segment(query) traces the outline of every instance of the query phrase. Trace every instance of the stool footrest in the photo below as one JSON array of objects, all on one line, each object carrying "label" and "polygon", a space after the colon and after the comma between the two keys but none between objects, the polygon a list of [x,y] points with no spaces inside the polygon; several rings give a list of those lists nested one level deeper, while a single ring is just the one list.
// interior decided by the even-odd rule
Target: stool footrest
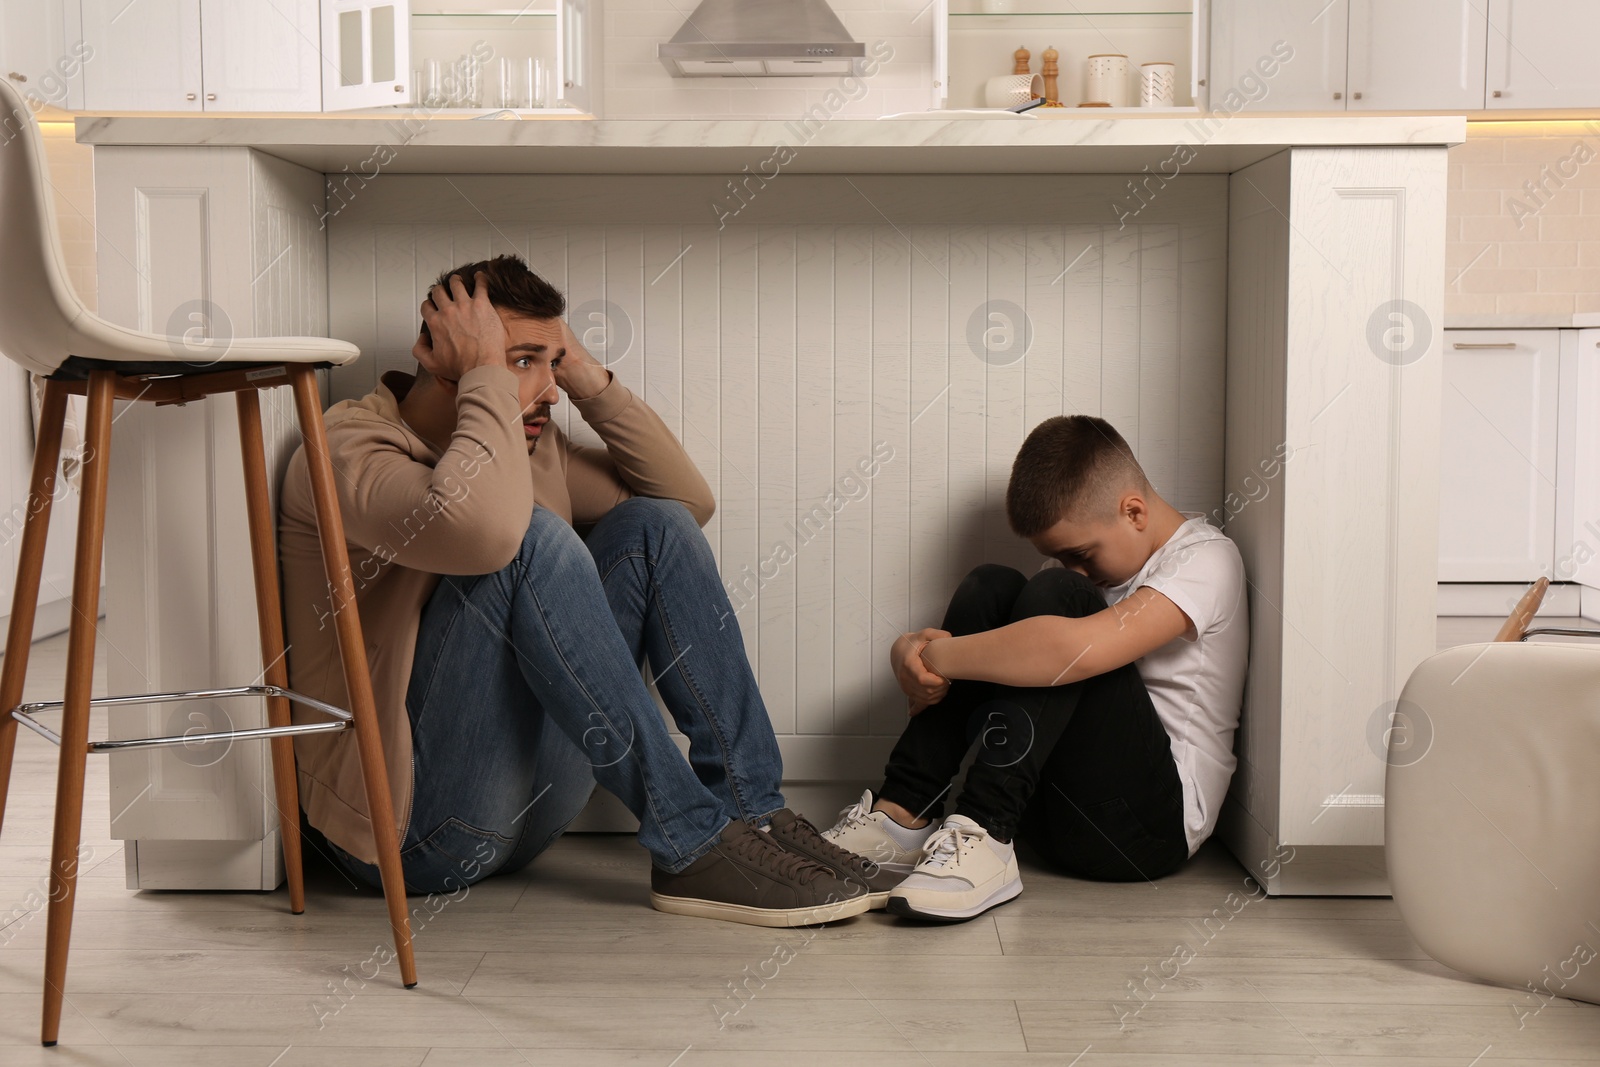
[{"label": "stool footrest", "polygon": [[1529,637],[1538,636],[1561,636],[1591,638],[1600,638],[1600,629],[1580,629],[1556,627],[1528,629],[1522,636],[1521,640],[1525,640]]},{"label": "stool footrest", "polygon": [[[223,688],[94,698],[89,701],[90,708],[243,697],[280,697],[308,707],[329,717],[330,721],[207,733],[88,742],[87,751],[95,754],[131,749],[204,744],[247,739],[259,739],[341,731],[352,725],[352,716],[348,711],[285,688],[266,684]],[[65,701],[55,701],[21,703],[9,713],[17,721],[59,746],[61,736],[33,717],[37,712],[63,709]]]}]

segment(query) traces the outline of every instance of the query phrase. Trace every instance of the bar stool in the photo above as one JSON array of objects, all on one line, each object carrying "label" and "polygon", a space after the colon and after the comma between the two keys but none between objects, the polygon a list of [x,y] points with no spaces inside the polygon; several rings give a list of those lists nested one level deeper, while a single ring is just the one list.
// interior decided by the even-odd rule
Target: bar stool
[{"label": "bar stool", "polygon": [[[60,746],[50,874],[41,1040],[52,1047],[58,1038],[75,895],[87,754],[134,748],[268,739],[292,913],[305,909],[293,735],[352,728],[355,732],[401,979],[408,989],[417,983],[392,806],[342,523],[327,446],[315,368],[344,364],[360,355],[351,344],[314,336],[197,342],[126,329],[97,316],[79,302],[64,269],[42,145],[32,114],[9,84],[0,79],[0,279],[9,297],[0,321],[0,352],[47,380],[0,684],[0,825],[3,817],[19,723]],[[237,399],[264,685],[91,699],[114,398],[175,405],[230,392]],[[346,712],[288,689],[277,560],[257,390],[291,385],[308,461],[324,564],[334,601],[338,643],[351,707]],[[88,397],[64,699],[21,705],[68,395]],[[117,741],[91,741],[87,735],[91,707],[254,696],[266,698],[269,727]],[[292,725],[291,701],[323,714],[327,720]],[[59,734],[35,718],[40,711],[62,709]]]}]

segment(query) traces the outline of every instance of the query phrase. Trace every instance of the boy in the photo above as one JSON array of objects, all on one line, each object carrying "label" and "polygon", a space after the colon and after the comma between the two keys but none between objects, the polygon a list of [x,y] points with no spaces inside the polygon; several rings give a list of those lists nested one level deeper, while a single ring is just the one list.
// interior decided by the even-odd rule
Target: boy
[{"label": "boy", "polygon": [[[1030,432],[1015,460],[1005,505],[1011,529],[1053,560],[1030,579],[1008,566],[980,565],[957,586],[941,628],[902,635],[891,649],[891,664],[909,701],[911,720],[893,751],[876,799],[870,790],[823,836],[906,877],[891,891],[887,907],[899,916],[948,921],[966,920],[1017,896],[1022,888],[1012,839],[1020,830],[1043,857],[1070,874],[1096,880],[1154,879],[1175,870],[1212,833],[1235,763],[1231,744],[1240,709],[1249,642],[1244,569],[1236,546],[1198,514],[1180,513],[1155,493],[1124,439],[1102,418],[1074,416],[1050,418]],[[975,738],[980,746],[950,818],[933,818]]]},{"label": "boy", "polygon": [[[405,883],[414,892],[454,891],[492,874],[519,869],[548,847],[582,809],[597,779],[640,819],[639,841],[652,855],[651,902],[658,910],[766,926],[795,926],[830,921],[866,911],[880,871],[835,846],[783,805],[778,745],[737,630],[720,622],[731,610],[702,527],[715,508],[711,491],[682,446],[656,414],[581,346],[561,316],[565,298],[515,256],[504,256],[446,271],[422,303],[416,376],[391,369],[367,397],[334,405],[325,417],[398,825],[376,828],[399,838]],[[292,681],[297,689],[338,705],[344,698],[303,450],[292,459],[282,490],[281,538]],[[379,884],[354,739],[342,733],[297,738],[299,787],[311,841],[356,879]],[[605,447],[570,444],[549,415],[564,393]],[[664,701],[691,745],[686,761],[667,731],[638,667],[647,657]],[[593,528],[580,540],[573,523]]]}]

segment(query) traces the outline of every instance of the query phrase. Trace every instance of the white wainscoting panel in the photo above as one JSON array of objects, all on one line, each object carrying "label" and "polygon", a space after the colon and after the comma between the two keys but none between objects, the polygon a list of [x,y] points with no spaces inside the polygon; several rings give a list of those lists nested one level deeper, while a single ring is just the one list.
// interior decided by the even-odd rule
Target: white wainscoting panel
[{"label": "white wainscoting panel", "polygon": [[[382,175],[329,220],[330,334],[362,346],[362,360],[331,375],[333,400],[363,395],[386,369],[412,370],[420,300],[438,272],[490,255],[514,251],[566,294],[575,331],[632,342],[607,356],[615,373],[659,412],[703,469],[719,504],[707,530],[783,749],[790,782],[871,782],[906,717],[886,651],[900,631],[939,623],[952,588],[978,562],[1005,562],[1031,573],[1043,560],[1008,529],[1002,504],[1014,454],[1031,427],[1051,415],[1081,413],[1105,416],[1127,437],[1159,491],[1181,509],[1212,512],[1222,502],[1227,178],[1182,177],[1120,230],[1112,207],[1127,179],[1110,176],[784,176],[719,226],[713,200],[724,181],[702,175],[642,178]],[[565,402],[555,416],[577,442],[599,443]]]}]

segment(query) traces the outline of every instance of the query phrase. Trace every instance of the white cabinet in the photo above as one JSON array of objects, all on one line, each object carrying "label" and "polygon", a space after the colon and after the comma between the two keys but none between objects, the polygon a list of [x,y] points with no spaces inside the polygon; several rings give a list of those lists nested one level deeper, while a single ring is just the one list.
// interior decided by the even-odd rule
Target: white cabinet
[{"label": "white cabinet", "polygon": [[[34,451],[34,420],[32,415],[29,376],[23,368],[0,355],[0,504],[5,510],[0,516],[0,626],[8,623],[27,508]],[[59,471],[52,500],[50,525],[33,634],[37,638],[64,630],[70,621],[70,599],[78,507],[78,494],[61,478]],[[71,451],[66,442],[62,451]]]},{"label": "white cabinet", "polygon": [[318,0],[138,0],[82,0],[83,36],[95,50],[93,60],[84,64],[84,105],[90,109],[188,111],[317,110],[319,103],[321,79]]},{"label": "white cabinet", "polygon": [[1600,4],[1590,0],[1488,0],[1487,106],[1492,109],[1564,108],[1600,106],[1600,66],[1595,63],[1595,43],[1600,37]]},{"label": "white cabinet", "polygon": [[65,108],[82,108],[81,68],[95,53],[81,35],[79,0],[32,0],[0,4],[0,71],[36,110],[42,104]]},{"label": "white cabinet", "polygon": [[200,33],[200,5],[198,0],[144,0],[130,5],[126,0],[82,0],[83,38],[95,47],[95,57],[83,70],[85,107],[98,110],[200,111],[204,109]]},{"label": "white cabinet", "polygon": [[321,62],[318,0],[201,0],[201,57],[205,108],[222,111],[315,111],[320,106]]},{"label": "white cabinet", "polygon": [[322,38],[328,73],[322,82],[322,108],[327,111],[393,105],[410,99],[410,14],[408,0],[322,0]]},{"label": "white cabinet", "polygon": [[[1347,40],[1350,0],[1213,0],[1211,10],[1209,92],[1214,110],[1230,88],[1239,92],[1249,110],[1336,110],[1345,107]],[[1292,58],[1279,64],[1270,80],[1262,77],[1258,63],[1282,58],[1280,41],[1292,48]]]},{"label": "white cabinet", "polygon": [[[1579,582],[1588,589],[1600,589],[1600,329],[1577,330],[1573,353],[1564,366],[1571,368],[1570,386],[1563,382],[1563,414],[1572,430],[1564,436],[1563,460],[1568,460],[1571,507],[1557,516],[1570,540],[1566,546],[1558,544],[1554,578]],[[1595,603],[1585,592],[1584,616],[1596,618]]]},{"label": "white cabinet", "polygon": [[1485,92],[1484,58],[1488,28],[1480,0],[1349,0],[1347,98],[1349,110],[1456,109],[1476,110],[1484,107]]},{"label": "white cabinet", "polygon": [[1600,35],[1600,4],[1592,0],[1387,0],[1212,0],[1210,85],[1214,103],[1224,87],[1247,73],[1252,61],[1281,39],[1294,49],[1294,59],[1251,106],[1255,110],[1459,110],[1600,107],[1600,67],[1592,61],[1593,43]]},{"label": "white cabinet", "polygon": [[1441,427],[1440,582],[1525,582],[1552,573],[1556,552],[1558,461],[1558,389],[1561,363],[1560,330],[1446,330]]}]

